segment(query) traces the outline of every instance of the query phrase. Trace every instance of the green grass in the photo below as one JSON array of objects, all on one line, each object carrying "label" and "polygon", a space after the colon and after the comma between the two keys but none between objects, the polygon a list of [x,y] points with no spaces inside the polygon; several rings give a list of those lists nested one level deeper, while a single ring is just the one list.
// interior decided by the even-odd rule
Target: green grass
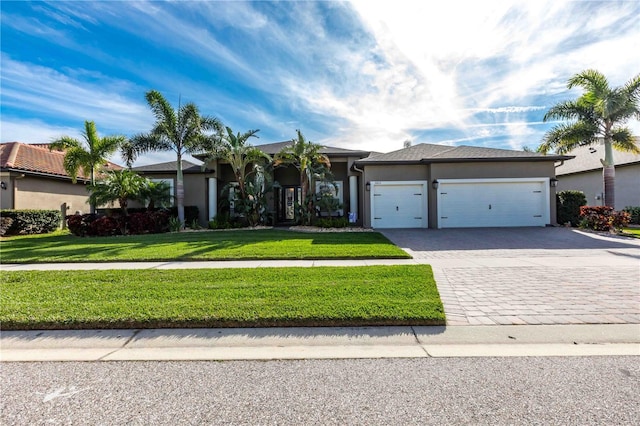
[{"label": "green grass", "polygon": [[623,230],[623,234],[624,234],[637,237],[638,238],[640,238],[640,228],[624,228]]},{"label": "green grass", "polygon": [[4,238],[0,244],[0,260],[4,263],[88,262],[202,260],[301,259],[352,259],[375,258],[410,258],[407,254],[378,232],[307,233],[268,229],[261,230],[190,232],[127,236],[82,238],[62,233]]},{"label": "green grass", "polygon": [[389,325],[443,325],[446,320],[430,265],[401,265],[395,266],[233,269],[144,270],[128,271],[117,270],[97,271],[25,271],[3,272],[0,284],[0,321],[3,330],[18,329],[156,328],[173,327],[235,327]]}]

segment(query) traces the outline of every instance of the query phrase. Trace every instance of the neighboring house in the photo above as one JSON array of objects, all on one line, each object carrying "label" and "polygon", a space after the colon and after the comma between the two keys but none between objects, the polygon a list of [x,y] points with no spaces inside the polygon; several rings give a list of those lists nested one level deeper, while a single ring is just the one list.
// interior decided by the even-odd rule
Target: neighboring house
[{"label": "neighboring house", "polygon": [[[2,209],[49,209],[53,210],[64,209],[64,214],[72,214],[78,211],[84,213],[89,212],[87,185],[90,181],[88,175],[78,175],[76,184],[72,183],[71,179],[63,167],[64,151],[49,151],[49,144],[29,144],[17,142],[0,143],[0,174],[1,182],[0,197]],[[121,167],[112,163],[108,163],[108,169],[121,169]]]},{"label": "neighboring house", "polygon": [[[197,206],[199,213],[199,222],[201,226],[207,226],[209,218],[209,195],[210,197],[209,187],[211,179],[215,179],[215,170],[203,169],[202,166],[183,160],[182,166],[184,181],[184,206]],[[177,165],[176,161],[168,162],[136,167],[132,168],[132,170],[144,177],[153,181],[162,181],[167,182],[170,186],[171,195],[175,201],[175,196]],[[131,207],[137,206],[140,203],[132,202]]]},{"label": "neighboring house", "polygon": [[555,166],[557,162],[571,160],[572,156],[548,155],[521,151],[465,146],[456,147],[428,144],[421,144],[389,153],[373,155],[355,162],[354,169],[362,171],[360,192],[364,188],[364,226],[376,228],[418,228],[544,226],[556,223],[555,183]]},{"label": "neighboring house", "polygon": [[[570,153],[576,158],[557,167],[556,171],[559,181],[557,190],[574,190],[581,191],[585,194],[588,205],[603,205],[604,200],[603,167],[600,159],[604,159],[604,145],[596,145],[579,147]],[[615,209],[620,210],[628,206],[640,206],[640,154],[635,154],[628,152],[622,152],[614,150],[615,172]]]}]

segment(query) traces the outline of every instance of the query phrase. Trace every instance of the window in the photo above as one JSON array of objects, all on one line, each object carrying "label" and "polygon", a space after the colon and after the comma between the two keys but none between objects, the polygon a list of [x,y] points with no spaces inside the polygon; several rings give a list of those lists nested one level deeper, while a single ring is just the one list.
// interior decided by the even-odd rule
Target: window
[{"label": "window", "polygon": [[152,178],[148,181],[155,182],[163,182],[169,185],[170,189],[169,188],[170,201],[170,205],[174,207],[175,197],[174,180],[172,179]]},{"label": "window", "polygon": [[323,196],[331,196],[338,203],[340,208],[330,212],[324,211],[321,207],[320,215],[322,216],[333,215],[344,216],[343,205],[343,181],[335,181],[331,183],[329,182],[316,182],[316,195]]}]

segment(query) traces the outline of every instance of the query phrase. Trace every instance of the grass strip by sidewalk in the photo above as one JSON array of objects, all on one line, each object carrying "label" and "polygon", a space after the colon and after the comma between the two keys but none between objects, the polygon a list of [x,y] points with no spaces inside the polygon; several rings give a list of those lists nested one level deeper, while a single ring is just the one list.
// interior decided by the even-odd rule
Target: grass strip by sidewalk
[{"label": "grass strip by sidewalk", "polygon": [[443,325],[445,321],[444,310],[429,265],[398,265],[392,266],[288,268],[226,269],[67,271],[37,271],[3,272],[0,287],[0,323],[3,330],[22,329],[164,328],[177,327],[239,327],[393,325]]},{"label": "grass strip by sidewalk", "polygon": [[381,234],[376,232],[330,232],[308,233],[269,229],[261,230],[185,232],[160,234],[83,238],[61,233],[3,238],[1,244],[1,263],[91,262],[142,261],[247,260],[335,259],[410,258],[408,254],[393,244]]}]

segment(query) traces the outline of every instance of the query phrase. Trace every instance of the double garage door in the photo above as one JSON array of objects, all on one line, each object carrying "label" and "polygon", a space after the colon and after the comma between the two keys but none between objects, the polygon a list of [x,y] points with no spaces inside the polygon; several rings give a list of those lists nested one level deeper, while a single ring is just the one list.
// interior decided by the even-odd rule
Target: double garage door
[{"label": "double garage door", "polygon": [[[437,228],[530,226],[544,226],[550,222],[549,193],[548,178],[526,178],[524,179],[454,179],[440,180],[437,192]],[[372,228],[426,228],[428,214],[427,195],[428,183],[424,181],[411,181],[409,182],[373,182],[371,190],[372,196]]]},{"label": "double garage door", "polygon": [[548,179],[522,179],[518,180],[496,179],[484,180],[441,180],[438,190],[438,228],[483,227],[536,226],[544,226],[550,222],[548,183]]}]

